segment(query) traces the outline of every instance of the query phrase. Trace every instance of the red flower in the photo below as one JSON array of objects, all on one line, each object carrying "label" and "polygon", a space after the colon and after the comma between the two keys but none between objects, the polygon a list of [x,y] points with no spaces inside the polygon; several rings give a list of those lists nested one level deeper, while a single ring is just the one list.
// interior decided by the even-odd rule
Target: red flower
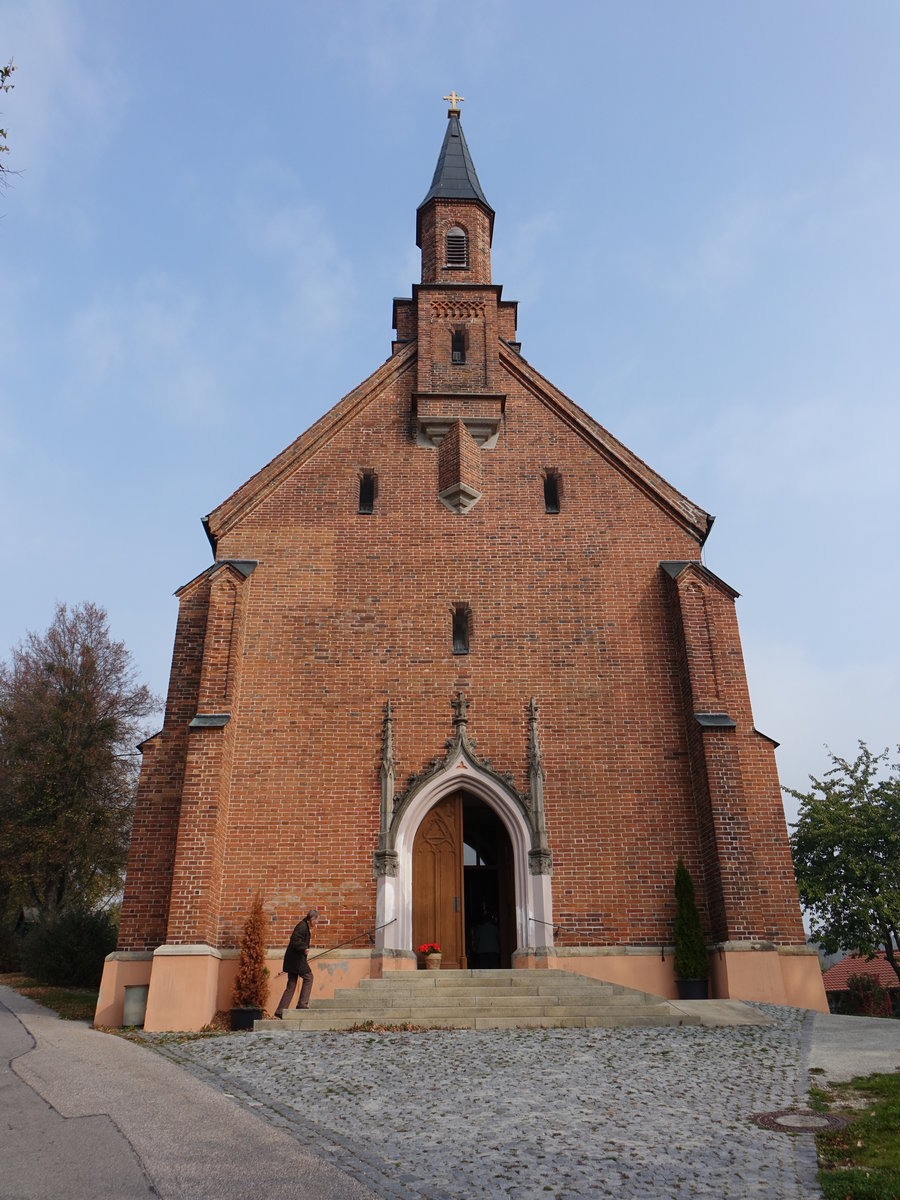
[{"label": "red flower", "polygon": [[440,946],[436,943],[424,943],[417,948],[417,952],[421,955],[441,954]]}]

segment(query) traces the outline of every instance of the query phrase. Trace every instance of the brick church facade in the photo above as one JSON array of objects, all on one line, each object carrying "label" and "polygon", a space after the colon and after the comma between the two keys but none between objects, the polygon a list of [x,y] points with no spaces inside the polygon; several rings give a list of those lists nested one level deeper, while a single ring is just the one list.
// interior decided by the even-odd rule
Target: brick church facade
[{"label": "brick church facade", "polygon": [[269,919],[273,1003],[281,989],[280,958],[294,922],[313,904],[322,911],[318,946],[350,942],[319,961],[314,997],[391,970],[415,969],[420,941],[440,941],[446,967],[477,967],[472,931],[487,912],[499,926],[501,966],[562,968],[674,996],[671,952],[675,865],[681,855],[691,871],[709,944],[712,994],[825,1008],[818,960],[806,950],[771,740],[754,728],[731,588],[699,561],[712,520],[531,367],[516,340],[516,306],[490,278],[493,219],[453,107],[431,188],[416,214],[422,281],[394,305],[395,340],[388,361],[205,518],[215,562],[178,591],[179,613],[163,729],[145,743],[117,952],[106,963],[96,1020],[121,1024],[125,987],[147,987],[147,1029],[197,1029],[229,1003],[240,931],[257,890]]}]

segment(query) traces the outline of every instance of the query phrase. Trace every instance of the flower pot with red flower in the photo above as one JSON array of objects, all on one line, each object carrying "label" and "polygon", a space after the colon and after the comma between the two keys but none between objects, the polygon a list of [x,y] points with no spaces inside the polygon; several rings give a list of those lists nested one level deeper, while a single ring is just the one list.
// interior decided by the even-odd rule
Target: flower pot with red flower
[{"label": "flower pot with red flower", "polygon": [[437,970],[441,969],[442,955],[440,947],[436,942],[421,944],[417,949],[418,954],[424,957],[425,970]]}]

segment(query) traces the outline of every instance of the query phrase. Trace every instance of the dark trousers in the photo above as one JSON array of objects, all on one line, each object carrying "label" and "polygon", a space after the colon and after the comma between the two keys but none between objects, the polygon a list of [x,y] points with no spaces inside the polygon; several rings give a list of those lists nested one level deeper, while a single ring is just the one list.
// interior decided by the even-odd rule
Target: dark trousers
[{"label": "dark trousers", "polygon": [[313,974],[308,962],[304,961],[303,965],[298,974],[288,974],[286,987],[275,1012],[279,1013],[290,1006],[297,984],[298,978],[302,978],[302,984],[297,1005],[297,1009],[306,1009],[309,1005],[309,999],[313,984]]}]

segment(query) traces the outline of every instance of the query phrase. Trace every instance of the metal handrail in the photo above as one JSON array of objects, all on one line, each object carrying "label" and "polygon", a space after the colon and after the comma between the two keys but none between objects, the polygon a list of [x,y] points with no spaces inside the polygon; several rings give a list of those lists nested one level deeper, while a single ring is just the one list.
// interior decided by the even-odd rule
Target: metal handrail
[{"label": "metal handrail", "polygon": [[553,929],[554,937],[558,936],[561,931],[564,931],[564,927],[560,925],[552,925],[554,924],[534,917],[529,917],[529,920],[534,923],[542,924]]}]

